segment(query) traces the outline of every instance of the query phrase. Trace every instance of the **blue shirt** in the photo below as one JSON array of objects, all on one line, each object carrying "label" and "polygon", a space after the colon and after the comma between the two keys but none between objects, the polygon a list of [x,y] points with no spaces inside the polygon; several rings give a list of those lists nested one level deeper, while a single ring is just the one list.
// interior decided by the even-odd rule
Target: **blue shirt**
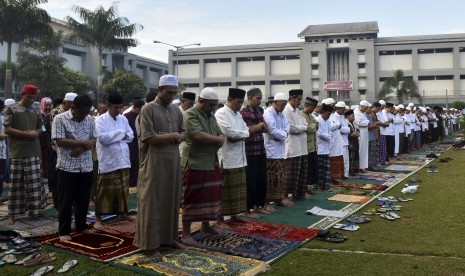
[{"label": "blue shirt", "polygon": [[273,107],[271,107],[264,110],[264,119],[268,129],[268,132],[263,134],[267,158],[270,159],[285,159],[285,142],[290,130],[290,125],[287,119],[282,112],[278,113],[276,111]]}]

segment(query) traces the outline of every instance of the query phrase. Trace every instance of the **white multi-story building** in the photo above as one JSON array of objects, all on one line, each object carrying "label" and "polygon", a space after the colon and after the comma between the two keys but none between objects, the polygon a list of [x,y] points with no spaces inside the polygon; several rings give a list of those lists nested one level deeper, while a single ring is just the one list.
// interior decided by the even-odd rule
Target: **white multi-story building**
[{"label": "white multi-story building", "polygon": [[363,99],[373,101],[386,78],[392,77],[395,70],[402,69],[407,77],[416,81],[426,104],[443,104],[464,98],[465,92],[465,34],[452,34],[394,37],[378,37],[378,22],[357,22],[340,24],[310,25],[297,35],[304,40],[300,42],[192,48],[169,52],[169,71],[174,73],[177,61],[180,80],[188,90],[198,92],[205,87],[213,87],[219,91],[221,102],[226,100],[228,88],[235,87],[246,89],[258,86],[264,93],[266,97],[297,88],[303,89],[305,94],[321,100],[330,97],[350,103],[356,103]]}]

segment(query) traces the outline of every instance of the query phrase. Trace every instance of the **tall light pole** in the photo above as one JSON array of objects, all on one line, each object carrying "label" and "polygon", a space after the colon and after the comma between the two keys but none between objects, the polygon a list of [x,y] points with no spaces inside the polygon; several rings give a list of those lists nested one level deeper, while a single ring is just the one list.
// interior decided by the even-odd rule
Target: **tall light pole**
[{"label": "tall light pole", "polygon": [[162,41],[154,40],[153,43],[160,44],[164,44],[172,47],[176,49],[176,60],[175,71],[175,75],[178,76],[178,63],[179,57],[178,52],[182,49],[183,49],[188,46],[200,46],[201,44],[202,43],[197,43],[189,44],[178,46],[163,42]]}]

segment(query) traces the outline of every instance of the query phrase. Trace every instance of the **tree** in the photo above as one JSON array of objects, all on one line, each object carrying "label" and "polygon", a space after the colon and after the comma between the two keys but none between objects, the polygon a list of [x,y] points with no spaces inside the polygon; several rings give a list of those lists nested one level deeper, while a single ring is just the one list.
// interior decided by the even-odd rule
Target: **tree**
[{"label": "tree", "polygon": [[461,110],[465,109],[465,102],[461,101],[454,101],[452,105],[454,109],[455,108],[459,110]]},{"label": "tree", "polygon": [[61,75],[63,79],[64,84],[62,85],[63,89],[62,90],[61,96],[69,92],[74,92],[78,94],[83,94],[87,93],[90,89],[90,85],[89,78],[84,73],[68,68],[64,68],[61,73]]},{"label": "tree", "polygon": [[[17,76],[17,67],[15,63],[11,63],[11,67],[10,71],[11,81],[10,81],[13,87],[15,88],[14,91],[17,91],[17,88],[20,87],[22,82],[21,81]],[[5,87],[5,86],[6,79],[5,81],[6,74],[6,62],[2,62],[0,66],[0,87]]]},{"label": "tree", "polygon": [[63,35],[61,31],[57,33],[52,33],[49,37],[39,40],[33,40],[26,43],[25,50],[18,51],[17,55],[18,59],[18,77],[26,83],[34,84],[38,86],[41,92],[42,96],[50,96],[58,94],[61,94],[65,81],[62,74],[66,60],[65,58],[60,57],[55,54],[55,50],[62,45]]},{"label": "tree", "polygon": [[129,102],[135,97],[143,97],[146,89],[144,85],[144,81],[141,77],[134,73],[121,70],[116,70],[112,79],[105,84],[104,87],[105,94],[107,94],[111,91],[112,92],[117,92],[123,95],[123,99],[125,103]]},{"label": "tree", "polygon": [[98,68],[98,82],[97,86],[98,100],[102,101],[102,87],[103,83],[102,70],[102,54],[104,49],[117,50],[127,50],[128,47],[133,47],[137,45],[138,41],[131,37],[138,31],[143,29],[143,26],[139,24],[130,24],[126,17],[118,17],[117,3],[113,3],[106,11],[102,6],[98,6],[94,11],[75,5],[71,7],[72,11],[78,14],[83,21],[83,23],[78,22],[73,18],[68,15],[67,20],[72,32],[67,38],[72,42],[78,42],[93,46],[97,48],[99,57]]},{"label": "tree", "polygon": [[401,70],[396,70],[393,77],[386,79],[384,83],[377,96],[377,100],[385,99],[389,99],[393,93],[397,100],[398,104],[400,104],[409,99],[414,98],[418,99],[421,104],[423,99],[418,90],[418,87],[416,83],[413,79],[404,77],[404,72]]},{"label": "tree", "polygon": [[48,36],[53,32],[52,27],[48,24],[51,20],[50,15],[44,10],[37,6],[40,4],[49,2],[46,0],[0,0],[0,42],[7,42],[7,56],[5,78],[5,97],[11,97],[12,82],[11,71],[11,56],[12,44],[22,42],[28,39],[36,39]]}]

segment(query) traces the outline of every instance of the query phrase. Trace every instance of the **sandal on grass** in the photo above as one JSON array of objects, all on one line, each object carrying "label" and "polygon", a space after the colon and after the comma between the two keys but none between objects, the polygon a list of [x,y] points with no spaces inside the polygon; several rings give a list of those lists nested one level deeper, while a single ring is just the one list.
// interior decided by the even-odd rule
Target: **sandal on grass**
[{"label": "sandal on grass", "polygon": [[386,214],[382,214],[379,216],[387,220],[393,221],[396,219],[394,218],[389,215],[388,214],[387,212]]},{"label": "sandal on grass", "polygon": [[12,254],[8,254],[3,257],[3,261],[8,264],[11,264],[16,262],[17,261],[16,257]]},{"label": "sandal on grass", "polygon": [[24,261],[24,266],[28,267],[49,262],[56,260],[56,258],[54,255],[54,253],[40,253],[42,254],[38,254],[36,257],[25,262]]},{"label": "sandal on grass", "polygon": [[359,228],[360,227],[355,224],[356,223],[350,222],[346,224],[335,224],[333,227],[333,228],[342,230],[351,231],[357,231]]},{"label": "sandal on grass", "polygon": [[383,212],[381,212],[377,209],[375,208],[373,208],[368,210],[362,213],[365,215],[379,215]]},{"label": "sandal on grass", "polygon": [[388,213],[386,214],[394,218],[395,219],[400,219],[401,217],[397,214],[393,212]]},{"label": "sandal on grass", "polygon": [[33,276],[38,276],[45,275],[45,274],[50,272],[53,271],[54,267],[52,266],[44,266],[46,267],[42,267],[31,274]]},{"label": "sandal on grass", "polygon": [[61,268],[56,272],[58,273],[62,273],[67,272],[70,268],[74,267],[77,263],[77,260],[71,260],[66,262],[65,262]]},{"label": "sandal on grass", "polygon": [[334,243],[341,243],[345,241],[343,238],[334,237],[332,236],[327,236],[329,237],[321,238],[317,238],[318,240]]}]

